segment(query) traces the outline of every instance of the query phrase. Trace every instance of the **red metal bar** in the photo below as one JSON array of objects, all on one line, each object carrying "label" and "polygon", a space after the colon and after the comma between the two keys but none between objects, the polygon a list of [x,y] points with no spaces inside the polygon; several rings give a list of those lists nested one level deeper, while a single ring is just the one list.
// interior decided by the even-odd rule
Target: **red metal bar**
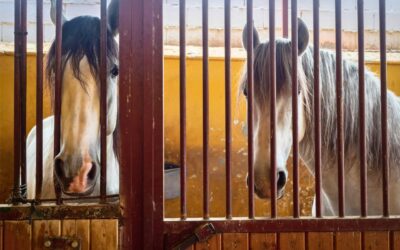
[{"label": "red metal bar", "polygon": [[254,148],[253,139],[253,122],[254,92],[254,85],[253,81],[254,79],[253,56],[253,0],[247,0],[247,42],[248,46],[247,51],[247,68],[248,108],[248,158],[248,178],[249,182],[248,187],[248,208],[249,218],[254,218],[254,171],[253,152]]},{"label": "red metal bar", "polygon": [[341,32],[341,0],[335,0],[335,16],[336,38],[336,89],[337,111],[337,133],[338,163],[338,179],[339,201],[339,217],[344,217],[344,191],[345,187],[344,182],[344,130],[343,123],[344,125],[343,106],[343,94],[342,71],[342,60],[341,45],[342,41]]},{"label": "red metal bar", "polygon": [[203,110],[203,216],[206,220],[209,218],[209,194],[208,167],[209,145],[209,76],[208,53],[208,0],[203,0],[202,9],[202,19],[203,23],[202,27],[203,47]]},{"label": "red metal bar", "polygon": [[318,218],[322,217],[322,206],[321,193],[322,187],[321,164],[321,115],[320,108],[321,110],[320,99],[320,70],[319,66],[320,62],[319,56],[320,52],[319,45],[319,0],[313,0],[313,20],[314,40],[313,44],[314,50],[314,119],[315,157],[315,174],[316,210],[316,217]]},{"label": "red metal bar", "polygon": [[361,199],[361,213],[362,217],[367,217],[367,170],[366,137],[365,110],[365,82],[364,77],[365,73],[364,58],[364,17],[363,13],[364,9],[364,0],[358,0],[357,4],[358,26],[358,57],[359,79],[359,114],[360,118],[359,123],[360,129],[359,133],[360,133],[360,177]]},{"label": "red metal bar", "polygon": [[298,32],[297,25],[298,27],[297,16],[297,0],[291,0],[291,27],[295,27],[291,29],[292,53],[292,121],[293,143],[293,217],[297,219],[300,215],[299,196],[299,155],[298,130],[299,132],[298,123]]},{"label": "red metal bar", "polygon": [[232,219],[231,182],[231,152],[232,148],[231,145],[232,141],[231,120],[232,119],[231,112],[231,49],[231,0],[225,0],[225,8],[224,12],[225,16],[225,111],[226,115],[225,122],[226,138],[225,136],[226,143],[225,148],[226,146],[226,219]]},{"label": "red metal bar", "polygon": [[381,87],[381,108],[382,144],[382,167],[383,173],[382,177],[383,187],[383,214],[385,217],[389,216],[389,190],[388,185],[389,179],[388,144],[387,107],[387,82],[386,59],[386,0],[379,0],[379,22],[380,44],[380,65]]},{"label": "red metal bar", "polygon": [[37,43],[36,72],[37,76],[36,81],[36,178],[35,199],[41,199],[42,186],[43,178],[43,0],[37,0],[36,6],[37,16]]},{"label": "red metal bar", "polygon": [[21,153],[21,160],[20,164],[21,168],[21,183],[23,194],[22,192],[23,197],[25,194],[27,181],[26,166],[26,109],[27,87],[27,26],[27,0],[21,0],[21,17],[20,30],[21,48],[20,52],[21,56],[20,63],[20,86],[20,90],[21,102],[19,103],[21,110],[21,133],[20,137],[21,141],[20,143],[21,147],[20,151]]},{"label": "red metal bar", "polygon": [[[57,0],[56,3],[56,46],[55,61],[56,65],[55,70],[55,82],[54,105],[54,155],[56,155],[60,152],[61,118],[61,100],[62,78],[62,64],[61,60],[62,54],[62,8],[63,0]],[[62,204],[61,193],[61,188],[57,180],[54,179],[55,192],[57,200],[57,204]]]},{"label": "red metal bar", "polygon": [[[21,35],[21,0],[15,0],[15,11],[14,16],[15,20],[14,33],[15,40],[14,47],[14,107],[14,195],[13,195],[15,199],[18,191],[19,191],[20,185],[21,147],[21,143],[22,139],[21,134],[21,104],[20,106],[21,98],[20,92],[21,90],[21,71],[20,67],[21,55],[21,42],[22,44]],[[13,203],[16,204],[16,202]]]},{"label": "red metal bar", "polygon": [[107,0],[101,0],[101,16],[100,39],[100,145],[101,151],[100,158],[101,156],[100,190],[101,202],[106,202],[107,173],[107,54],[106,56],[107,50]]},{"label": "red metal bar", "polygon": [[186,219],[187,215],[186,198],[186,0],[180,0],[179,11],[179,24],[180,22],[179,30],[179,34],[180,42],[179,40],[180,52],[180,111],[180,165],[181,170],[180,177],[180,188],[181,186],[180,202],[181,202],[180,206],[181,219]]},{"label": "red metal bar", "polygon": [[[286,38],[288,37],[288,8],[289,10],[288,4],[288,0],[282,0],[282,27],[283,37]],[[293,0],[292,1],[292,9],[293,7]],[[293,14],[293,11],[292,12]]]},{"label": "red metal bar", "polygon": [[270,41],[269,46],[270,64],[268,69],[264,69],[270,71],[270,131],[271,135],[270,146],[270,156],[271,164],[270,162],[271,172],[271,176],[270,180],[271,184],[271,218],[276,218],[277,214],[277,208],[276,204],[277,196],[277,177],[276,154],[276,67],[275,34],[275,0],[271,0],[273,1],[269,1],[269,33]]}]

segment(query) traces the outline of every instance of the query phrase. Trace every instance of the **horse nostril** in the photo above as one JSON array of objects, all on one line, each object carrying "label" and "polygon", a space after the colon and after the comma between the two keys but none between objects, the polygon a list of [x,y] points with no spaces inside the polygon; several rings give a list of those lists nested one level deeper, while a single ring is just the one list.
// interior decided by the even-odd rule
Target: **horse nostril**
[{"label": "horse nostril", "polygon": [[63,166],[63,161],[60,159],[56,159],[55,164],[55,173],[57,177],[61,180],[65,177],[65,174]]},{"label": "horse nostril", "polygon": [[282,190],[284,187],[286,183],[286,175],[285,171],[278,171],[277,185],[278,191]]},{"label": "horse nostril", "polygon": [[87,176],[89,180],[94,180],[96,176],[96,165],[93,161],[92,163],[92,166]]}]

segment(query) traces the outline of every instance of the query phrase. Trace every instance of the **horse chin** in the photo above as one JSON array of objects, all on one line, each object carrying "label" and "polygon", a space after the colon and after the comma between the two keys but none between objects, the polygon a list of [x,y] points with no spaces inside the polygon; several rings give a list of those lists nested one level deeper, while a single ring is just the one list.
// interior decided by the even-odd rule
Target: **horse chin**
[{"label": "horse chin", "polygon": [[84,192],[80,193],[73,193],[65,191],[62,187],[62,192],[66,195],[75,197],[79,197],[88,196],[92,194],[94,190],[95,186],[95,183],[93,186],[88,189]]}]

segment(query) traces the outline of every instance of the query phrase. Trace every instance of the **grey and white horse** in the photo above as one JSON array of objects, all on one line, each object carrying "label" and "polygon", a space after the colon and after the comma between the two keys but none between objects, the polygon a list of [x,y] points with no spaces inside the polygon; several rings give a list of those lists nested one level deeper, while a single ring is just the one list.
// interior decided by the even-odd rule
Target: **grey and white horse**
[{"label": "grey and white horse", "polygon": [[[335,53],[321,49],[320,54],[321,124],[322,162],[323,215],[338,215],[337,152],[336,99]],[[253,32],[254,64],[254,149],[255,192],[261,198],[270,198],[270,111],[269,93],[270,85],[268,68],[270,63],[269,48],[269,42],[261,43],[255,28]],[[343,60],[344,131],[345,145],[345,215],[360,215],[360,170],[359,147],[358,67],[350,61]],[[276,73],[277,95],[276,103],[277,121],[277,128],[276,132],[277,140],[277,189],[279,194],[283,194],[288,174],[286,165],[292,146],[292,122],[291,71],[292,67],[291,52],[291,41],[287,39],[276,39]],[[380,114],[381,110],[380,97],[380,81],[374,74],[366,70],[365,76],[366,92],[366,126],[368,214],[373,215],[382,214],[382,169],[381,156],[382,150]],[[298,48],[299,118],[299,155],[309,170],[314,174],[314,117],[312,105],[314,85],[313,56],[313,48],[308,45],[309,39],[308,29],[303,21],[299,19],[298,32]],[[400,101],[393,92],[388,91],[387,99],[389,143],[388,141],[390,211],[394,214],[400,214],[400,181],[399,177],[400,159],[400,115]],[[245,72],[242,79],[241,89],[246,95],[247,89],[247,77]],[[245,49],[249,46],[246,40],[247,26],[243,32],[243,42]]]}]

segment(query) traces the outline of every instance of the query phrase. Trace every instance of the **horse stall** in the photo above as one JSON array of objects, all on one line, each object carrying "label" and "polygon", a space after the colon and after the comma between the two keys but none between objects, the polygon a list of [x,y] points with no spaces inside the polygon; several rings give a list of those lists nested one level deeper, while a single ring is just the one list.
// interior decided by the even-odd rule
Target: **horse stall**
[{"label": "horse stall", "polygon": [[[36,48],[27,45],[27,14],[28,0],[15,0],[15,43],[0,56],[0,109],[5,116],[0,121],[0,158],[0,229],[0,250],[23,249],[400,249],[400,201],[397,197],[398,151],[400,146],[397,95],[399,95],[400,59],[396,53],[386,53],[386,1],[379,0],[379,52],[375,52],[379,60],[366,59],[364,31],[364,0],[357,0],[357,53],[342,52],[342,0],[335,0],[335,48],[330,51],[320,47],[320,1],[313,0],[312,23],[299,19],[298,0],[266,1],[269,31],[259,34],[254,25],[253,0],[246,0],[245,26],[241,32],[243,49],[232,48],[233,0],[222,1],[224,26],[222,48],[211,48],[209,0],[198,1],[196,6],[201,9],[201,48],[187,46],[191,34],[187,27],[191,17],[187,10],[188,0],[172,1],[179,10],[178,46],[165,46],[165,0],[100,0],[100,18],[80,17],[69,19],[63,13],[63,0],[51,0],[51,13],[45,13],[43,0],[36,0]],[[48,47],[43,40],[43,15],[50,15],[55,27],[55,41]],[[278,10],[282,12],[282,40],[276,28]],[[274,43],[264,42],[264,34]]]}]

